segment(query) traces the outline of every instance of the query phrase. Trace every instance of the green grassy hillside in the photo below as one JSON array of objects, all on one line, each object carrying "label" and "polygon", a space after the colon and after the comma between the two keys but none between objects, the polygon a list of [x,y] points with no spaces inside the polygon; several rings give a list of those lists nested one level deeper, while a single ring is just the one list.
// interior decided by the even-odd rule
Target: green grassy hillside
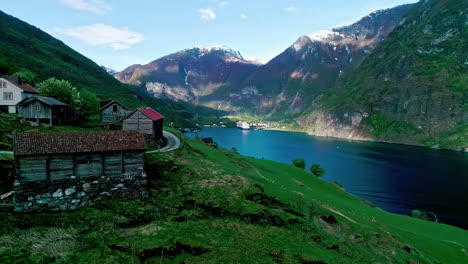
[{"label": "green grassy hillside", "polygon": [[142,93],[132,86],[123,84],[110,75],[101,67],[92,61],[69,47],[62,42],[37,28],[0,11],[0,74],[13,74],[19,71],[28,70],[36,75],[35,82],[37,83],[51,77],[68,80],[79,89],[85,88],[95,93],[102,99],[115,99],[130,107],[152,106],[173,122],[181,126],[188,126],[196,122],[193,115],[210,116],[217,116],[219,112],[208,108],[194,106],[187,103],[156,99]]},{"label": "green grassy hillside", "polygon": [[68,213],[46,214],[0,214],[2,221],[0,228],[0,262],[5,263],[190,263],[358,263],[466,263],[468,259],[468,232],[455,227],[388,213],[371,206],[367,202],[348,194],[335,185],[323,181],[300,169],[284,164],[240,156],[230,151],[207,146],[200,142],[184,138],[184,146],[175,152],[146,155],[146,166],[151,186],[149,199],[145,201],[103,201],[92,206]]}]

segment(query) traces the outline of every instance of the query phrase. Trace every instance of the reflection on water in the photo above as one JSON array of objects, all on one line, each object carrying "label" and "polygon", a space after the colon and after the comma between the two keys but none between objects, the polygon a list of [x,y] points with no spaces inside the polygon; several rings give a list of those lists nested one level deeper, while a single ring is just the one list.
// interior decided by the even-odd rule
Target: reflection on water
[{"label": "reflection on water", "polygon": [[[338,181],[352,194],[368,200],[380,208],[394,213],[409,214],[414,209],[420,209],[435,212],[443,222],[468,228],[468,198],[465,194],[468,190],[468,153],[437,150],[419,147],[367,142],[354,142],[314,137],[306,134],[280,131],[265,131],[241,130],[234,128],[205,128],[199,133],[199,137],[211,137],[221,146],[228,149],[234,147],[243,155],[267,159],[290,164],[294,158],[303,158],[306,162],[308,167],[313,163],[318,163],[328,170],[323,180],[330,181]],[[192,138],[194,134],[186,134]]]}]

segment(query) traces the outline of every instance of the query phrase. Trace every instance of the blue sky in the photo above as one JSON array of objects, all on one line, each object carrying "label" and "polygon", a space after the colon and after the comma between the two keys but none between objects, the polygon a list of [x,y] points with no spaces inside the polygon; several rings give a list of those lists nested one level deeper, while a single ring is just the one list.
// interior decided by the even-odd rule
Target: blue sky
[{"label": "blue sky", "polygon": [[47,32],[97,63],[119,70],[136,63],[144,64],[165,55],[194,46],[224,45],[240,51],[242,55],[267,61],[280,53],[289,46],[300,36],[318,31],[338,25],[348,24],[378,9],[389,8],[400,4],[416,2],[416,0],[201,0],[59,0],[0,0],[0,9]]}]

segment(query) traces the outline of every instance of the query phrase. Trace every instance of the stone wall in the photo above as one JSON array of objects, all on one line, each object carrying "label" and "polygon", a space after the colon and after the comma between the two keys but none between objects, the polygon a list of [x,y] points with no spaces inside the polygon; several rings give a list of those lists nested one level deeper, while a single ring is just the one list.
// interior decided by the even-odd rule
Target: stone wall
[{"label": "stone wall", "polygon": [[147,147],[152,148],[156,147],[156,148],[160,146],[163,142],[163,140],[161,139],[156,139],[154,135],[150,134],[144,134],[144,136],[145,142]]},{"label": "stone wall", "polygon": [[20,212],[48,212],[74,210],[80,207],[88,205],[95,201],[115,198],[136,199],[146,198],[148,197],[146,172],[132,176],[112,177],[106,176],[102,176],[83,179],[77,179],[75,178],[63,180],[32,182],[22,182],[16,181],[14,185],[15,197],[15,211]]}]

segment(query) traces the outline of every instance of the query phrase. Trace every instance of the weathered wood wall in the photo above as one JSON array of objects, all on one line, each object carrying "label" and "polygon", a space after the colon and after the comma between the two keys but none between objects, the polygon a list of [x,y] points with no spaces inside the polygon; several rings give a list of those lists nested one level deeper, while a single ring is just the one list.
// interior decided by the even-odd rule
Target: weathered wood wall
[{"label": "weathered wood wall", "polygon": [[25,158],[19,159],[19,172],[23,181],[42,181],[47,180],[47,156],[36,156],[38,157]]},{"label": "weathered wood wall", "polygon": [[[33,102],[25,105],[19,106],[19,113],[25,118],[44,119],[48,119],[52,118],[52,110],[50,106],[39,101],[35,101]],[[36,111],[36,104],[40,105],[40,111]]]},{"label": "weathered wood wall", "polygon": [[73,156],[71,155],[64,155],[62,156],[53,156],[49,157],[48,162],[49,175],[50,179],[66,179],[70,178],[70,176],[74,175],[74,163]]},{"label": "weathered wood wall", "polygon": [[144,172],[144,152],[113,152],[111,153],[100,153],[78,154],[27,157],[18,158],[19,174],[19,181],[24,182],[35,181],[58,180],[70,179],[71,175],[81,179],[105,175],[107,176],[118,177],[124,175],[132,175]]},{"label": "weathered wood wall", "polygon": [[127,152],[129,153],[124,153],[123,164],[124,173],[127,174],[140,173],[144,171],[144,154],[141,152]]},{"label": "weathered wood wall", "polygon": [[123,130],[139,130],[144,134],[153,134],[154,136],[154,131],[153,122],[151,119],[144,114],[139,111],[137,111],[125,119],[123,120],[122,127]]},{"label": "weathered wood wall", "polygon": [[[117,103],[113,103],[101,111],[101,121],[104,123],[111,123],[118,122],[128,115],[130,111]],[[114,105],[118,106],[117,107],[117,111],[114,111]]]},{"label": "weathered wood wall", "polygon": [[103,175],[103,158],[101,153],[97,153],[99,154],[80,154],[75,156],[75,170],[76,176],[80,177],[81,178],[86,178],[96,176]]}]

